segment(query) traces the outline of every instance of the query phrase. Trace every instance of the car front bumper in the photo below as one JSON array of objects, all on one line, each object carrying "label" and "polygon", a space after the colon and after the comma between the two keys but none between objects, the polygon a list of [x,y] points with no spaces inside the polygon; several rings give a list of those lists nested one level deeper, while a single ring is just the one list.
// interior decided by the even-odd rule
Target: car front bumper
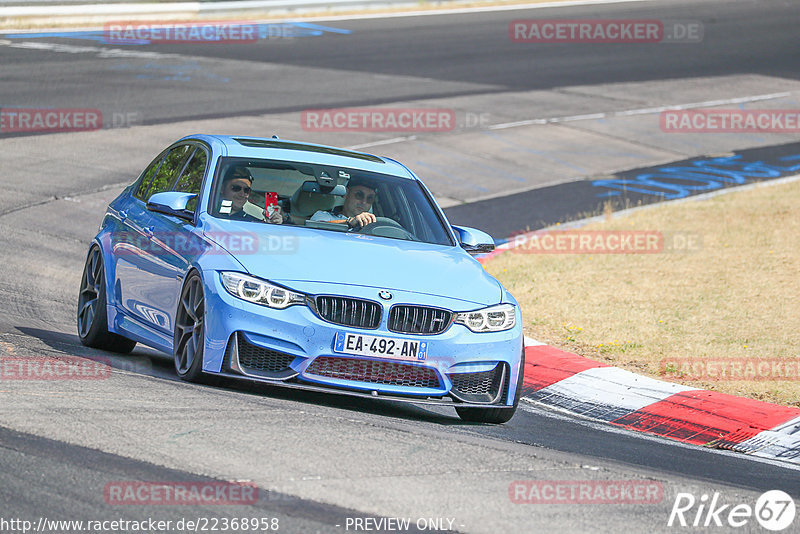
[{"label": "car front bumper", "polygon": [[[523,342],[520,313],[518,307],[516,327],[502,332],[474,333],[461,324],[451,324],[443,333],[430,335],[406,334],[389,331],[387,324],[389,304],[384,302],[381,322],[375,330],[334,324],[321,318],[309,306],[297,305],[284,309],[274,309],[244,301],[229,294],[223,287],[217,272],[208,270],[203,276],[206,289],[206,340],[203,364],[204,372],[284,386],[319,391],[335,391],[359,396],[388,398],[406,402],[492,407],[512,406],[517,383],[521,378],[520,364]],[[427,342],[427,353],[424,358],[413,361],[341,353],[334,350],[336,335],[342,332],[384,337],[402,341]],[[445,308],[442,299],[432,296],[394,290],[392,302]],[[324,294],[375,300],[376,289],[362,286],[330,287]],[[478,308],[461,301],[462,311]]]}]

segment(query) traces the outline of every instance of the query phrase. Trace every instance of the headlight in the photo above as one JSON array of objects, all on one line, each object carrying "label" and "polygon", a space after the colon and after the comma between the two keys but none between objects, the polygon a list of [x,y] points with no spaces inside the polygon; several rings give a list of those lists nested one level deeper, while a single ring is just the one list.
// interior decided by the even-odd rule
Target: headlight
[{"label": "headlight", "polygon": [[282,309],[295,304],[305,304],[305,295],[271,284],[265,281],[244,274],[232,272],[220,272],[222,284],[230,294],[241,299],[273,308]]},{"label": "headlight", "polygon": [[474,332],[493,332],[507,330],[513,328],[516,323],[516,308],[509,304],[501,304],[479,310],[468,312],[458,313],[455,320],[455,323],[464,325]]}]

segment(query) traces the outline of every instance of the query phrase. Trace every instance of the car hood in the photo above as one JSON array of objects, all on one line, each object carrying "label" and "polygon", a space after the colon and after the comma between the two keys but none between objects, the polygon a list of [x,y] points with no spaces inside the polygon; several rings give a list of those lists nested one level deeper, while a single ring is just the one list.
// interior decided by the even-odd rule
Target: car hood
[{"label": "car hood", "polygon": [[204,226],[204,234],[232,254],[250,274],[267,279],[294,289],[312,293],[319,290],[319,283],[343,284],[412,292],[457,299],[480,305],[492,305],[500,302],[502,294],[501,285],[484,270],[480,264],[460,248],[341,232],[303,228],[287,225],[271,225],[245,222],[209,220]]}]

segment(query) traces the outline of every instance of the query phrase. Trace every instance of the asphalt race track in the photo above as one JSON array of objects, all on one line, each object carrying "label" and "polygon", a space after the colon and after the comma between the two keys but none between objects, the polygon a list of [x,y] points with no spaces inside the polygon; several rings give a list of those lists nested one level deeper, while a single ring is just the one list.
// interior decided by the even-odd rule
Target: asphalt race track
[{"label": "asphalt race track", "polygon": [[[797,9],[790,3],[655,1],[446,15],[320,21],[295,27],[296,37],[245,44],[106,45],[93,34],[8,32],[0,37],[0,108],[89,108],[103,112],[103,130],[54,134],[0,130],[0,310],[0,352],[4,357],[109,358],[114,370],[107,380],[0,381],[0,532],[6,519],[48,520],[248,518],[278,518],[282,532],[354,532],[354,518],[411,518],[408,531],[511,532],[659,532],[700,530],[666,526],[677,494],[718,495],[720,504],[754,504],[760,493],[777,488],[800,498],[800,470],[788,464],[680,444],[610,428],[524,402],[511,423],[500,426],[463,424],[449,409],[410,406],[221,381],[207,387],[178,381],[169,359],[140,346],[127,358],[81,347],[74,326],[78,284],[87,248],[107,205],[160,150],[179,137],[196,132],[265,135],[354,147],[400,159],[418,173],[461,223],[498,229],[497,239],[559,217],[526,211],[519,198],[535,198],[536,190],[707,155],[799,142],[798,134],[674,135],[658,131],[658,113],[629,111],[708,101],[755,102],[755,107],[799,108]],[[702,22],[703,42],[605,45],[512,43],[507,33],[510,20],[537,18],[653,19]],[[447,108],[455,112],[457,127],[444,132],[326,132],[304,129],[299,114],[305,109],[378,106]],[[255,503],[235,506],[110,505],[103,489],[121,481],[201,482],[246,480],[260,488]],[[514,481],[650,481],[663,489],[662,499],[650,504],[518,504],[509,493]],[[511,212],[497,205],[505,195],[519,195]],[[765,147],[759,158],[786,152]],[[757,531],[755,520],[741,531]]]}]

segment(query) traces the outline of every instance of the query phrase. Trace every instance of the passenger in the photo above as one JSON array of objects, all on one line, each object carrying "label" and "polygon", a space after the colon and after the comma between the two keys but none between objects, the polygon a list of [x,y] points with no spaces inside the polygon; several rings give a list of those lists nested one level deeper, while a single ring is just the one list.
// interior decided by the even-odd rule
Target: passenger
[{"label": "passenger", "polygon": [[[246,167],[239,166],[227,172],[223,179],[221,195],[220,217],[234,220],[260,222],[265,222],[245,212],[243,208],[249,197],[253,180],[252,176]],[[276,206],[275,210],[271,216],[267,217],[266,210],[263,211],[266,222],[277,224],[283,224],[283,217],[280,211],[280,206]]]},{"label": "passenger", "polygon": [[359,228],[375,222],[377,217],[369,211],[376,197],[376,189],[371,185],[365,182],[352,180],[347,184],[347,192],[342,206],[335,207],[330,211],[316,211],[310,220],[317,221],[347,224],[352,229]]}]

